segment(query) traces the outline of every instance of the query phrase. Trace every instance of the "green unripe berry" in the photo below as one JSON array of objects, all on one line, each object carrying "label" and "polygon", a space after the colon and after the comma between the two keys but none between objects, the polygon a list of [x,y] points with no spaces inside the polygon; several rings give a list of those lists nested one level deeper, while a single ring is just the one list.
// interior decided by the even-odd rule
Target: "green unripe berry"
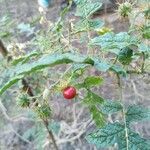
[{"label": "green unripe berry", "polygon": [[119,4],[118,11],[119,16],[120,16],[124,18],[128,17],[132,10],[132,4],[128,2],[124,2],[126,3]]}]

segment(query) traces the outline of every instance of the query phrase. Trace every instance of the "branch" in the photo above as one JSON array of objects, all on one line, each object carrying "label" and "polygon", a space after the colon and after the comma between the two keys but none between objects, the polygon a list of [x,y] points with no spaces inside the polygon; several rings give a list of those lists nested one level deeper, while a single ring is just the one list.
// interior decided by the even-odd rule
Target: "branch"
[{"label": "branch", "polygon": [[[48,132],[49,137],[50,141],[51,139],[55,148],[55,150],[59,150],[58,149],[56,142],[56,141],[53,134],[51,130],[49,130],[48,125],[48,120],[45,120],[41,118]],[[22,79],[23,89],[24,90],[26,91],[29,96],[34,97],[34,94],[31,87],[29,85],[25,79]],[[35,105],[36,106],[38,106],[38,102],[36,102],[36,100],[37,99],[33,98],[33,102],[37,103]]]},{"label": "branch", "polygon": [[1,39],[0,42],[0,52],[4,58],[8,55],[8,52],[3,43]]},{"label": "branch", "polygon": [[45,126],[49,135],[49,139],[52,140],[54,146],[56,150],[58,150],[58,145],[57,147],[56,141],[53,134],[51,130],[49,130],[48,126],[48,122],[49,121],[45,120],[42,119]]}]

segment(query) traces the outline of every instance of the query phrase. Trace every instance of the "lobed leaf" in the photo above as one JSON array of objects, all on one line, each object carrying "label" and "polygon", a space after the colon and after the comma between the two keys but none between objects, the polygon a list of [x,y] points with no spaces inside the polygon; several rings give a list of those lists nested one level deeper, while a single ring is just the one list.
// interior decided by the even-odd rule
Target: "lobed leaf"
[{"label": "lobed leaf", "polygon": [[136,105],[132,105],[128,107],[126,114],[126,121],[128,124],[132,122],[135,122],[150,118],[150,109],[147,109],[143,107]]},{"label": "lobed leaf", "polygon": [[124,128],[123,128],[121,133],[118,135],[116,139],[118,144],[118,149],[123,150],[128,150],[126,149],[131,150],[149,150],[150,146],[150,142],[149,144],[150,141],[147,140],[141,137],[140,136],[140,135],[136,133],[129,129],[127,129],[128,133],[128,138],[126,138],[126,134]]},{"label": "lobed leaf", "polygon": [[77,5],[76,16],[79,16],[83,18],[87,18],[97,11],[102,5],[102,3],[98,2],[91,2],[88,0],[84,0],[82,1],[75,1]]},{"label": "lobed leaf", "polygon": [[129,129],[127,129],[127,136],[126,133],[125,126],[120,124],[120,123],[115,122],[117,123],[110,123],[94,132],[88,135],[86,138],[88,142],[94,144],[98,147],[106,147],[114,145],[116,142],[118,145],[118,149],[121,150],[149,150],[150,145],[149,141],[139,136],[140,135],[136,133]]},{"label": "lobed leaf", "polygon": [[84,80],[84,85],[89,88],[94,86],[102,84],[103,80],[104,79],[98,76],[90,76],[88,77]]},{"label": "lobed leaf", "polygon": [[101,107],[102,112],[106,114],[110,114],[120,111],[122,111],[123,107],[120,102],[116,101],[105,100],[102,106]]},{"label": "lobed leaf", "polygon": [[119,134],[120,136],[120,132],[122,132],[122,130],[123,130],[121,125],[119,123],[116,123],[112,124],[108,124],[102,128],[101,128],[94,132],[88,135],[86,138],[88,142],[97,146],[98,147],[106,147],[111,146],[116,143],[116,139]]},{"label": "lobed leaf", "polygon": [[117,34],[110,32],[108,33],[107,33],[101,36],[95,37],[95,38],[91,40],[90,45],[94,45],[101,46],[101,49],[104,50],[116,53],[118,53],[118,48],[119,50],[125,47],[129,46],[133,44],[133,45],[138,44],[138,40],[134,37],[130,36],[129,34],[125,32],[121,32]]},{"label": "lobed leaf", "polygon": [[74,28],[75,32],[84,32],[90,30],[95,30],[101,28],[104,24],[104,22],[102,20],[98,19],[90,20],[92,19],[83,19],[81,20],[75,24],[75,30]]},{"label": "lobed leaf", "polygon": [[89,90],[88,91],[87,95],[83,101],[83,103],[89,106],[98,104],[102,104],[104,101],[104,99],[98,95]]},{"label": "lobed leaf", "polygon": [[90,108],[90,112],[95,123],[98,127],[103,127],[105,124],[106,123],[104,115],[95,105],[93,105],[88,108]]},{"label": "lobed leaf", "polygon": [[[104,70],[102,67],[103,62],[95,60],[95,58],[90,58],[82,55],[71,53],[66,53],[62,54],[56,53],[55,54],[43,55],[40,59],[36,60],[38,61],[28,62],[24,64],[19,64],[14,67],[14,66],[8,70],[6,71],[10,74],[9,75],[8,83],[5,83],[0,86],[0,95],[12,85],[16,83],[22,77],[22,78],[26,75],[37,72],[37,71],[45,69],[47,67],[52,67],[56,65],[63,64],[73,63],[76,64],[89,64],[93,66],[102,71],[106,71],[106,67]],[[19,75],[23,75],[24,76],[21,76]],[[107,69],[109,69],[108,66]],[[17,81],[16,79],[17,78]],[[8,85],[10,86],[7,86]],[[19,76],[19,78],[18,77]]]}]

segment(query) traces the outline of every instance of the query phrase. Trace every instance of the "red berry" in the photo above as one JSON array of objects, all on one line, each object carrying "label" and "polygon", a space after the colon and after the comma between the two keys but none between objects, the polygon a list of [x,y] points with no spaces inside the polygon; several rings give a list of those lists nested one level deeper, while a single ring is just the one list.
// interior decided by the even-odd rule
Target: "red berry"
[{"label": "red berry", "polygon": [[76,95],[76,90],[73,86],[69,86],[64,89],[63,90],[63,95],[65,99],[73,99]]}]

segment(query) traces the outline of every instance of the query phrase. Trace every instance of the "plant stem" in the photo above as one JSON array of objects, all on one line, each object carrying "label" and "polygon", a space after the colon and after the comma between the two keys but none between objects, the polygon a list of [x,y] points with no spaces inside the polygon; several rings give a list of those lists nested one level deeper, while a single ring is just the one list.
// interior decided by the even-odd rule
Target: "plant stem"
[{"label": "plant stem", "polygon": [[[57,147],[56,141],[52,132],[52,131],[49,130],[48,126],[48,122],[49,121],[45,120],[42,119],[45,126],[47,130],[49,135],[49,139],[52,140],[53,144],[55,148],[55,150],[58,150],[58,145]],[[25,79],[22,79],[23,88],[24,92],[25,90],[29,96],[34,97],[34,93],[33,93],[32,89],[28,83]],[[1,40],[0,41],[0,54],[1,52],[3,56],[5,59],[8,55],[8,52],[6,48],[4,46]],[[37,99],[33,98],[33,102],[37,101],[35,100]],[[38,104],[39,103],[36,103],[36,107]]]},{"label": "plant stem", "polygon": [[142,52],[142,60],[141,73],[145,72],[144,71],[145,61],[145,54],[146,53]]},{"label": "plant stem", "polygon": [[49,121],[45,120],[42,119],[45,126],[47,130],[49,137],[50,141],[51,139],[54,146],[55,150],[59,150],[57,145],[56,142],[56,141],[53,134],[51,130],[49,130],[48,126],[48,122]]},{"label": "plant stem", "polygon": [[[52,142],[55,148],[55,150],[58,150],[58,145],[57,147],[56,141],[52,132],[52,131],[49,130],[48,125],[48,120],[45,120],[41,118],[48,132],[49,138],[51,141],[52,139]],[[23,79],[22,82],[23,86],[23,90],[26,90],[27,94],[32,97],[34,97],[34,95],[34,94],[31,87],[29,85],[25,79]],[[36,102],[36,99],[34,98],[33,101],[34,102]],[[38,105],[38,101],[35,105],[37,106]]]},{"label": "plant stem", "polygon": [[[122,112],[124,123],[125,128],[125,132],[126,144],[127,150],[129,150],[129,143],[128,130],[126,121],[125,110],[124,105],[122,111]],[[123,95],[123,89],[120,77],[117,73],[117,76],[118,82],[120,97],[120,102],[121,100],[123,105],[123,98],[124,100]]]},{"label": "plant stem", "polygon": [[0,42],[0,52],[4,58],[5,57],[8,55],[8,52],[3,43],[1,39]]}]

